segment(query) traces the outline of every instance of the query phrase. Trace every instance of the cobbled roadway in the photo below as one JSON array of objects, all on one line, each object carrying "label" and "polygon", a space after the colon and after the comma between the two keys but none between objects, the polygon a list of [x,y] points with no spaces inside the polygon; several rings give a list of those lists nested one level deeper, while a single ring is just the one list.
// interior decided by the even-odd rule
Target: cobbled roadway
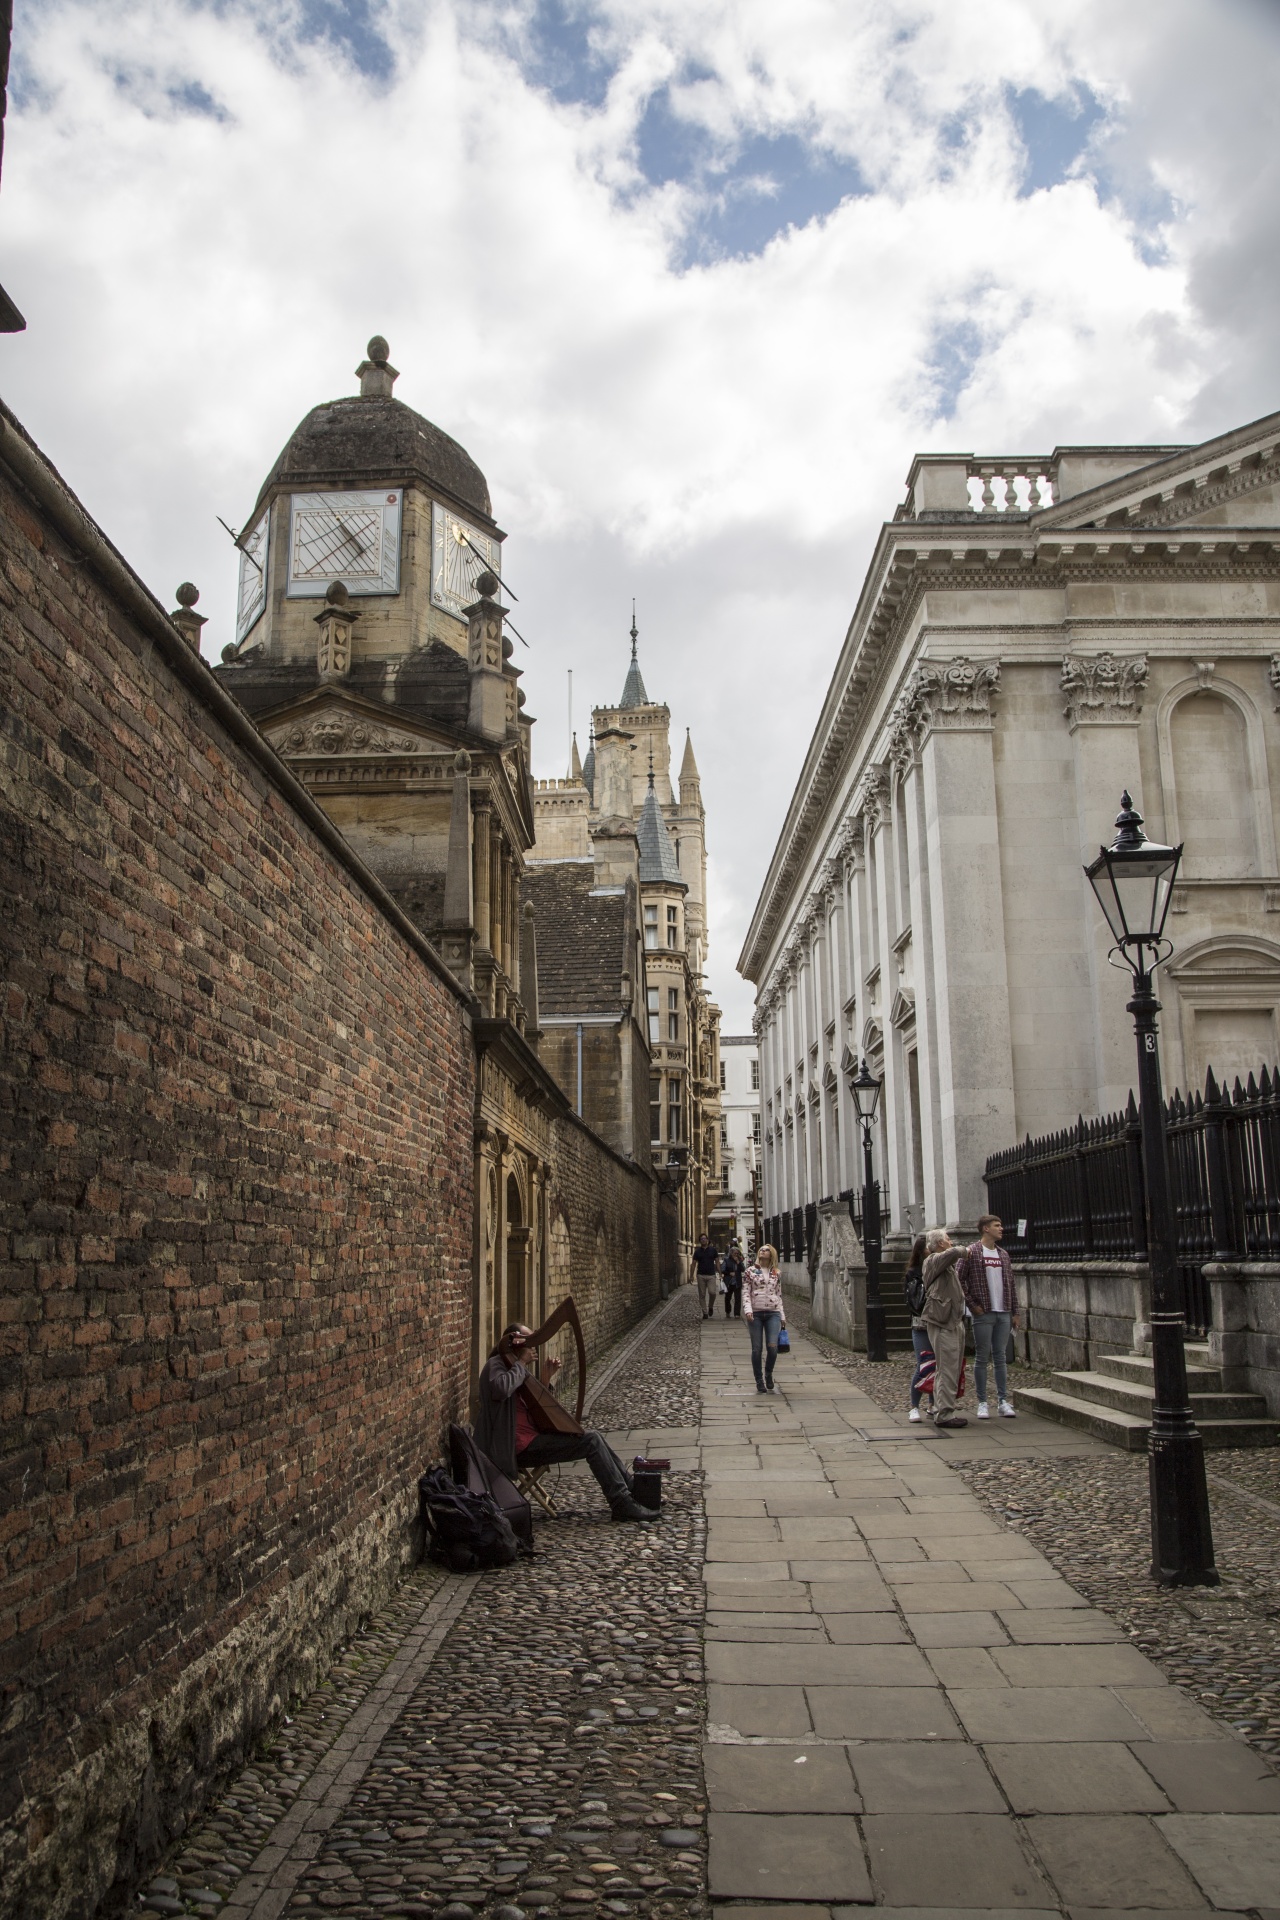
[{"label": "cobbled roadway", "polygon": [[[514,1914],[704,1916],[707,1908],[701,1746],[704,1712],[701,1573],[706,1541],[699,1474],[666,1474],[663,1518],[651,1528],[613,1524],[592,1480],[568,1476],[557,1491],[558,1519],[537,1515],[535,1560],[482,1575],[419,1685],[390,1726],[372,1762],[279,1911],[288,1915],[437,1915],[443,1920]],[[383,1610],[342,1654],[327,1679],[197,1823],[185,1845],[140,1893],[145,1910],[217,1913],[236,1887],[311,1773],[366,1696],[426,1603],[451,1577],[428,1565],[407,1576]],[[699,1308],[688,1288],[607,1386],[588,1418],[608,1430],[691,1426],[699,1415]]]}]

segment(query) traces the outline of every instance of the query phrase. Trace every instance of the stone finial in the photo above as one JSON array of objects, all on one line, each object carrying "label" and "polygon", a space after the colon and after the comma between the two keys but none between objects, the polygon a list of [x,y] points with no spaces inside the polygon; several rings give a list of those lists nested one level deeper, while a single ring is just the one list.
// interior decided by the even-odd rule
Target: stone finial
[{"label": "stone finial", "polygon": [[491,571],[487,569],[479,574],[474,583],[474,589],[481,598],[491,598],[500,590],[500,583],[496,575]]},{"label": "stone finial", "polygon": [[367,358],[356,368],[356,374],[361,383],[361,397],[391,397],[394,384],[399,375],[397,370],[389,364],[389,345],[381,335],[375,335],[367,343]]},{"label": "stone finial", "polygon": [[187,643],[195,653],[199,654],[201,630],[206,623],[205,617],[195,613],[194,608],[199,598],[199,589],[190,582],[183,582],[177,587],[175,596],[179,604],[170,617],[174,625]]},{"label": "stone finial", "polygon": [[339,579],[328,586],[320,613],[315,616],[317,627],[317,668],[321,681],[330,681],[346,678],[351,665],[352,633],[357,614],[350,604],[350,596],[345,585]]}]

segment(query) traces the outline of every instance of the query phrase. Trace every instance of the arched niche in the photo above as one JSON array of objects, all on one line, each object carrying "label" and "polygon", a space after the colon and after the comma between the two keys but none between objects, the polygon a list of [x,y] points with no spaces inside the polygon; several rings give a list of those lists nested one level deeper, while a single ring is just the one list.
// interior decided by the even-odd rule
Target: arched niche
[{"label": "arched niche", "polygon": [[1275,836],[1263,720],[1257,706],[1243,689],[1206,669],[1177,683],[1162,699],[1156,717],[1166,836],[1171,844],[1185,843],[1182,873],[1188,879],[1242,879],[1277,875]]},{"label": "arched niche", "polygon": [[1165,985],[1161,995],[1169,1019],[1170,988],[1177,990],[1177,1030],[1182,1060],[1167,1062],[1167,1082],[1186,1093],[1203,1090],[1207,1068],[1212,1066],[1217,1079],[1229,1086],[1238,1075],[1242,1082],[1265,1065],[1274,1071],[1280,1052],[1280,946],[1257,936],[1224,934],[1203,940],[1178,955],[1164,970]]}]

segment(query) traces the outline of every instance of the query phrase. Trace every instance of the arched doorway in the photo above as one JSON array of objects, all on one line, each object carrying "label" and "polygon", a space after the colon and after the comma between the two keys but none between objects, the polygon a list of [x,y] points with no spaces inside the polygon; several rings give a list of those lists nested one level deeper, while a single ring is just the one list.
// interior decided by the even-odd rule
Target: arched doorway
[{"label": "arched doorway", "polygon": [[505,1323],[528,1322],[530,1310],[529,1257],[531,1230],[524,1217],[524,1209],[520,1185],[514,1172],[508,1175],[506,1190],[506,1300]]}]

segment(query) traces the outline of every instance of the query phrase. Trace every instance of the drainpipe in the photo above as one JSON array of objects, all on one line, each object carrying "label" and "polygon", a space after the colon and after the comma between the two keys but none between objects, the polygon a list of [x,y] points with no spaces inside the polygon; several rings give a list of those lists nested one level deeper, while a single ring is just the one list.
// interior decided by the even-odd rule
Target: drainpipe
[{"label": "drainpipe", "polygon": [[576,1107],[578,1117],[582,1118],[583,1104],[583,1028],[582,1023],[578,1023],[576,1028],[577,1062],[576,1084],[577,1088]]}]

